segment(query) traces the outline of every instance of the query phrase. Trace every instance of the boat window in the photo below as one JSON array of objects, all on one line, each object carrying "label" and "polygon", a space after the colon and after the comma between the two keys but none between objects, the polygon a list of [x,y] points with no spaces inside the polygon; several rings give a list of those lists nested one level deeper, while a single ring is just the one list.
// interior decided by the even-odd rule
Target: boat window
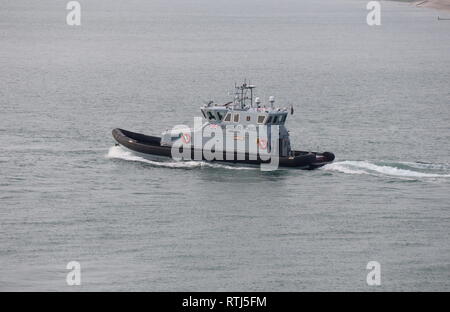
[{"label": "boat window", "polygon": [[277,115],[273,117],[272,125],[273,124],[277,124],[278,120],[278,116]]},{"label": "boat window", "polygon": [[246,121],[250,121],[251,119],[250,115],[249,117],[248,115],[246,118]]},{"label": "boat window", "polygon": [[262,115],[258,116],[257,124],[258,123],[259,124],[263,124],[265,119],[265,116],[263,115]]},{"label": "boat window", "polygon": [[270,124],[272,120],[272,116],[269,116],[267,120],[266,124]]},{"label": "boat window", "polygon": [[234,118],[234,122],[237,122],[235,123],[239,122],[240,115],[236,113],[233,118]]},{"label": "boat window", "polygon": [[281,122],[283,125],[286,120],[287,115],[283,115],[281,121]]},{"label": "boat window", "polygon": [[224,121],[231,121],[231,113],[228,113],[225,117]]},{"label": "boat window", "polygon": [[219,120],[222,120],[224,115],[222,115],[224,114],[218,111],[217,113]]},{"label": "boat window", "polygon": [[208,111],[208,115],[210,120],[215,120],[216,118],[212,113],[211,111]]}]

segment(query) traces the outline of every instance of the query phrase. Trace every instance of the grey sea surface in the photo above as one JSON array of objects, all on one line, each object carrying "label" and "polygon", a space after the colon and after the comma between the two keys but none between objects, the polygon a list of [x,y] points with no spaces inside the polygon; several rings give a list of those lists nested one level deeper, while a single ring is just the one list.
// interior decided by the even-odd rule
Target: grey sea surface
[{"label": "grey sea surface", "polygon": [[[66,1],[2,1],[0,12],[0,291],[50,291],[450,291],[450,22],[436,20],[446,14],[398,2],[382,1],[381,27],[366,25],[366,0],[178,1],[97,0],[81,1],[81,26],[66,25]],[[197,162],[149,161],[115,145],[110,132],[115,126],[156,136],[176,124],[192,125],[204,100],[227,103],[235,83],[247,78],[257,85],[256,93],[265,101],[273,94],[279,106],[295,105],[295,114],[286,121],[295,149],[335,152],[336,162],[314,171],[287,169],[266,173],[254,168]],[[78,261],[81,265],[81,286],[66,285],[67,262]],[[378,261],[381,266],[381,286],[367,286],[367,262]]]}]

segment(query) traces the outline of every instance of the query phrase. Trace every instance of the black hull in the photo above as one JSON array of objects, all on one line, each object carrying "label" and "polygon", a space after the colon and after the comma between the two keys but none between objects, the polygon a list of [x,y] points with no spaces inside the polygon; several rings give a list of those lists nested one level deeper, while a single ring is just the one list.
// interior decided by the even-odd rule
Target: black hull
[{"label": "black hull", "polygon": [[[149,136],[117,128],[112,131],[113,138],[120,144],[131,150],[141,153],[146,154],[167,157],[171,158],[171,147],[160,145],[161,137]],[[302,169],[314,169],[330,163],[334,160],[334,154],[327,152],[321,153],[301,151],[294,151],[294,157],[279,157],[279,166],[284,167],[294,167]],[[245,155],[245,159],[243,160],[238,159],[236,152],[232,160],[228,160],[224,152],[223,160],[218,160],[216,161],[231,163],[240,163],[256,165],[269,162],[264,161],[259,158],[255,160],[251,159],[247,153]],[[194,159],[194,149],[191,149],[191,159]]]}]

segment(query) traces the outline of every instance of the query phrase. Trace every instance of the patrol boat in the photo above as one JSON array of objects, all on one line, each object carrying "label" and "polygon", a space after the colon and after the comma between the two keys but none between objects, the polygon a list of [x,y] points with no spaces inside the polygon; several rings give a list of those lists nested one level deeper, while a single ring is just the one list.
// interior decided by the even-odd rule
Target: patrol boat
[{"label": "patrol boat", "polygon": [[[117,128],[112,131],[112,135],[119,144],[135,152],[148,156],[169,157],[184,160],[201,160],[251,164],[255,165],[269,163],[275,155],[277,159],[277,165],[281,167],[296,167],[302,169],[314,169],[332,162],[336,156],[330,152],[316,152],[295,150],[291,148],[289,133],[285,126],[285,123],[289,113],[293,114],[293,107],[287,108],[276,107],[274,96],[269,97],[269,103],[263,105],[259,97],[255,97],[253,102],[254,85],[245,83],[239,86],[235,85],[235,95],[233,101],[223,104],[215,104],[212,100],[200,108],[204,120],[192,128],[185,126],[179,127],[163,132],[161,137],[146,135]],[[174,157],[175,150],[178,156]]]}]

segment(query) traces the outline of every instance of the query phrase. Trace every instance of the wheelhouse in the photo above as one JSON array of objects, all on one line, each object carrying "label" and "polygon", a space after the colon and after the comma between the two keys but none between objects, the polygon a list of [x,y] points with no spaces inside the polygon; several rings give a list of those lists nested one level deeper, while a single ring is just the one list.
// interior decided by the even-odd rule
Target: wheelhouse
[{"label": "wheelhouse", "polygon": [[220,108],[213,107],[209,108],[202,108],[201,111],[203,116],[208,122],[213,123],[217,123],[225,125],[229,124],[258,125],[284,125],[286,121],[288,112],[284,111],[264,111],[248,109],[249,110],[240,110],[226,109]]}]

